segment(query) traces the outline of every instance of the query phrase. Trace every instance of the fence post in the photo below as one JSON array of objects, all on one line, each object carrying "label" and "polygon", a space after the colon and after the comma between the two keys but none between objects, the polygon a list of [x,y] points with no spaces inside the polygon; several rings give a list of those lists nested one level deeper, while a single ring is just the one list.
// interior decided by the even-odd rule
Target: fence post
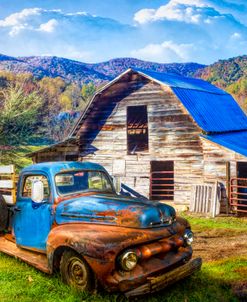
[{"label": "fence post", "polygon": [[215,181],[214,191],[213,198],[211,213],[212,217],[215,218],[216,214],[216,209],[218,198],[218,181]]}]

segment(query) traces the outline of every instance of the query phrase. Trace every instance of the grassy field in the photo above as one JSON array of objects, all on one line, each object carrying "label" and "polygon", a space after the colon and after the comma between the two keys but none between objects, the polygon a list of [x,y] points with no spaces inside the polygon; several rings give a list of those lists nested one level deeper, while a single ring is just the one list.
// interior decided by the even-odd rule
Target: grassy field
[{"label": "grassy field", "polygon": [[[141,298],[137,299],[138,301],[155,302],[176,301],[180,302],[206,301],[211,302],[218,301],[222,302],[239,301],[238,296],[244,296],[244,287],[246,290],[247,276],[247,237],[246,241],[240,243],[245,245],[246,250],[241,247],[243,251],[235,255],[234,249],[237,247],[232,245],[232,252],[225,257],[215,258],[218,260],[213,260],[209,257],[204,263],[201,271],[189,278],[159,293]],[[16,301],[21,302],[34,302],[39,301],[46,302],[61,301],[66,302],[87,301],[104,302],[109,301],[116,302],[120,300],[120,296],[103,293],[95,295],[90,295],[76,292],[62,283],[58,274],[51,277],[39,272],[33,268],[13,258],[0,254],[0,302]],[[213,234],[220,234],[220,238],[226,234],[225,241],[228,242],[229,236],[236,238],[247,233],[247,219],[229,218],[218,218],[214,220],[202,218],[195,218],[187,216],[191,223],[195,232],[198,232],[198,244],[195,243],[195,254],[199,256],[203,241],[206,240],[204,246],[211,240],[215,239],[215,235],[211,238]],[[217,246],[218,240],[216,237],[215,250],[223,247]],[[247,301],[247,296],[241,301]]]}]

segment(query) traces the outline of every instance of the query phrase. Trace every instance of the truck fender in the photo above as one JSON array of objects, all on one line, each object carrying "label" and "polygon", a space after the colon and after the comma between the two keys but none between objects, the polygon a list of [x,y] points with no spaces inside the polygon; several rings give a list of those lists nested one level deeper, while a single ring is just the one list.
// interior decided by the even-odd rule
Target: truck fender
[{"label": "truck fender", "polygon": [[64,251],[68,250],[72,250],[79,254],[85,260],[97,277],[105,272],[113,269],[115,261],[115,253],[111,252],[106,252],[105,247],[102,243],[92,239],[89,232],[80,227],[80,232],[75,232],[78,226],[79,225],[70,225],[69,228],[67,223],[67,225],[59,225],[52,229],[48,237],[47,244],[47,252],[48,264],[49,268],[52,272],[59,269],[60,260]]},{"label": "truck fender", "polygon": [[66,230],[66,227],[64,228],[59,227],[52,229],[48,237],[47,244],[47,252],[48,264],[51,271],[58,269],[61,257],[64,251],[69,249],[74,251],[83,257],[87,261],[88,258],[97,258],[98,254],[96,251],[98,245],[91,241],[88,236],[84,236],[76,237],[74,232]]}]

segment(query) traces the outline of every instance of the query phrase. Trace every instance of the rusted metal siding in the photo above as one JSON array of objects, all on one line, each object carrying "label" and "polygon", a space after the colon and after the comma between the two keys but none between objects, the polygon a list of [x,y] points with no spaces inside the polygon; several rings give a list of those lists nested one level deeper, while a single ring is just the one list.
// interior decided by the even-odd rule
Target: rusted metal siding
[{"label": "rusted metal siding", "polygon": [[[174,184],[175,188],[174,201],[180,204],[188,204],[190,199],[190,190],[193,183],[200,183],[202,179],[202,161],[203,157],[201,143],[199,136],[200,130],[184,107],[169,87],[163,87],[156,83],[147,80],[139,76],[133,75],[132,79],[123,80],[109,88],[98,100],[93,109],[80,129],[81,156],[81,160],[98,162],[105,166],[109,173],[122,176],[122,182],[128,185],[145,196],[149,196],[150,162],[154,160],[167,160],[174,161]],[[126,111],[128,106],[134,106],[136,105],[146,105],[148,113],[149,143],[149,151],[145,152],[139,152],[133,155],[127,155]]]}]

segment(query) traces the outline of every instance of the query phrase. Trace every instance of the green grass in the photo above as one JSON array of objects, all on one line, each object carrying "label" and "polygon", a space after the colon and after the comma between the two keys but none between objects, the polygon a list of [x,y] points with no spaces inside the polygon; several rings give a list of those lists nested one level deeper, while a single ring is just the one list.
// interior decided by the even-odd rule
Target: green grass
[{"label": "green grass", "polygon": [[[16,301],[21,302],[35,302],[44,301],[48,302],[59,301],[67,302],[86,301],[104,302],[109,301],[115,302],[119,299],[118,295],[102,293],[95,295],[91,295],[84,293],[79,293],[68,287],[62,283],[58,275],[50,277],[19,261],[4,255],[0,254],[0,302]],[[140,301],[154,302],[186,301],[211,301],[238,301],[231,292],[229,283],[233,280],[242,280],[243,276],[238,272],[240,268],[246,267],[247,263],[247,258],[237,261],[222,261],[211,264],[204,264],[202,271],[187,279],[159,293],[148,296],[144,298],[142,297]]]},{"label": "green grass", "polygon": [[221,229],[228,230],[243,231],[247,232],[247,217],[239,218],[241,217],[218,217],[214,218],[196,217],[194,215],[182,214],[182,216],[190,221],[192,228],[196,230],[197,231],[201,231],[209,229],[213,229],[217,230]]},{"label": "green grass", "polygon": [[[80,294],[62,283],[58,274],[53,276],[48,276],[25,264],[13,258],[0,253],[0,302],[16,301],[21,302],[57,302],[61,301],[66,302],[94,302],[118,302],[121,296],[114,294],[109,294],[102,292],[96,295],[92,295],[81,292]],[[231,302],[238,301],[231,290],[231,286],[236,283],[247,280],[247,255],[242,255],[244,256],[227,258],[217,261],[207,262],[203,264],[202,270],[189,278],[170,287],[156,294],[150,295],[137,299],[138,301],[151,302],[212,302],[216,301],[225,302]],[[189,217],[188,217],[195,231],[202,228],[219,229],[227,228],[229,230],[246,230],[246,219],[220,218],[213,220],[209,219]]]}]

